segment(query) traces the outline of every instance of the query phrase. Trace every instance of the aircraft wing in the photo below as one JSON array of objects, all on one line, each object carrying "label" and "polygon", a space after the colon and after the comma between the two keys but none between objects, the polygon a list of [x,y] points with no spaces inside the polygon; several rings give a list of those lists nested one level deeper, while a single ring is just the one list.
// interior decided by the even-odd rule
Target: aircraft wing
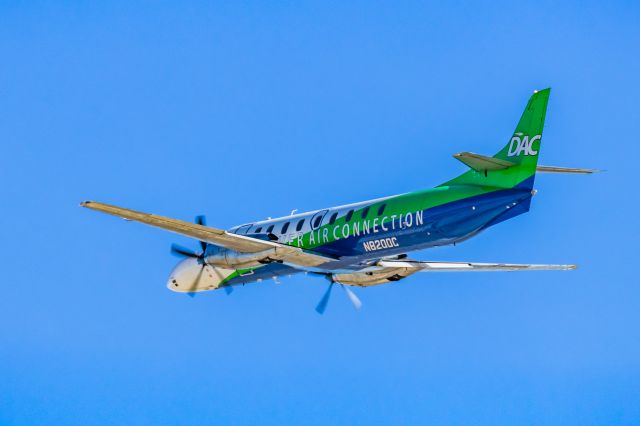
[{"label": "aircraft wing", "polygon": [[577,265],[567,264],[519,264],[497,263],[450,262],[415,261],[413,260],[381,260],[375,265],[385,268],[405,268],[409,271],[418,272],[475,272],[498,271],[548,270],[569,270],[576,269]]},{"label": "aircraft wing", "polygon": [[265,241],[250,237],[234,234],[223,230],[162,216],[133,210],[93,201],[81,202],[81,206],[123,218],[124,219],[139,222],[166,230],[215,245],[246,253],[253,253],[275,248],[277,257],[287,263],[300,266],[318,266],[334,259],[305,251],[299,248],[271,241]]},{"label": "aircraft wing", "polygon": [[359,271],[338,273],[332,275],[332,280],[345,285],[364,286],[369,286],[394,282],[419,272],[453,272],[512,271],[541,270],[564,270],[575,269],[576,265],[540,264],[518,264],[496,263],[450,262],[417,261],[408,259],[381,259],[369,267]]}]

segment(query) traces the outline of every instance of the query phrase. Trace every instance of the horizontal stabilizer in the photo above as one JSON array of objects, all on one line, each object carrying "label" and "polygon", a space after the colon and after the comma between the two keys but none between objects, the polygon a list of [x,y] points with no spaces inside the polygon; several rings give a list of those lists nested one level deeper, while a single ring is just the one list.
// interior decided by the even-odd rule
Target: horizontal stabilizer
[{"label": "horizontal stabilizer", "polygon": [[[504,170],[517,164],[509,161],[482,155],[470,152],[459,152],[452,156],[472,169],[479,172],[483,172],[500,170]],[[604,170],[563,167],[538,165],[536,168],[536,172],[541,173],[555,173],[578,174],[590,174],[600,172]]]},{"label": "horizontal stabilizer", "polygon": [[479,172],[502,170],[516,165],[516,163],[492,157],[489,157],[474,153],[468,152],[461,152],[453,155],[453,157],[460,161],[469,167]]},{"label": "horizontal stabilizer", "polygon": [[538,165],[535,171],[542,173],[558,173],[581,174],[590,174],[600,172],[604,170],[592,169],[572,168],[551,166],[546,166]]}]

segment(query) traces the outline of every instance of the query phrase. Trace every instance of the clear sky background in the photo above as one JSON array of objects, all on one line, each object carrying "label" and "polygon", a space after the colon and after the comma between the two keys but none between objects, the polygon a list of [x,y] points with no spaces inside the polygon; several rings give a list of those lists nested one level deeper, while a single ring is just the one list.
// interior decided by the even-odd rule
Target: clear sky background
[{"label": "clear sky background", "polygon": [[[638,147],[640,52],[640,10],[636,2],[432,2],[251,2],[245,3],[5,2],[0,5],[0,169],[2,289],[0,300],[0,424],[563,424],[638,424],[640,418],[640,292],[638,276]],[[211,226],[226,227],[263,218],[384,196],[437,185],[465,169],[450,156],[458,150],[492,154],[506,143],[533,89],[552,87],[540,163],[609,169],[599,176],[539,176],[531,212],[495,227],[462,245],[419,253],[419,259],[580,264],[574,272],[455,274],[419,274],[397,283],[357,291],[365,305],[358,313],[338,290],[323,317],[313,311],[328,283],[322,279],[300,275],[237,289],[231,296],[212,291],[193,298],[167,291],[164,281],[178,259],[168,253],[172,241],[196,248],[195,241],[79,208],[79,201],[93,199],[188,220],[205,213]]]}]

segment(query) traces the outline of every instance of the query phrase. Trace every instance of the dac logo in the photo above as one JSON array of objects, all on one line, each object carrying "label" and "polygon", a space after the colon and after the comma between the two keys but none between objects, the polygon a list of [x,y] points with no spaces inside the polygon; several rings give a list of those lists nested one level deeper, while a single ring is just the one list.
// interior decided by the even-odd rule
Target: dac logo
[{"label": "dac logo", "polygon": [[519,156],[522,152],[526,156],[533,155],[537,155],[538,151],[533,151],[533,142],[541,140],[541,135],[537,135],[529,139],[528,135],[523,136],[523,133],[517,132],[519,133],[515,133],[510,142],[508,153],[507,155],[510,157],[515,156]]}]

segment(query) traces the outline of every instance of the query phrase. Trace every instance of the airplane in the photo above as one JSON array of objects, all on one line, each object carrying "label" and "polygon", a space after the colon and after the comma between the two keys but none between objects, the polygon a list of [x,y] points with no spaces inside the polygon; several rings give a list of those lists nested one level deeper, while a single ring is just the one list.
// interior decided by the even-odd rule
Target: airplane
[{"label": "airplane", "polygon": [[326,277],[330,284],[315,309],[319,314],[324,313],[335,283],[339,284],[355,307],[360,308],[361,302],[349,287],[365,287],[398,281],[418,272],[531,271],[576,269],[576,264],[526,264],[420,261],[409,258],[408,253],[429,248],[460,243],[499,223],[529,211],[532,198],[536,193],[534,182],[537,172],[590,174],[601,170],[545,166],[538,165],[543,130],[550,88],[533,92],[512,135],[499,152],[492,157],[463,151],[452,156],[468,167],[465,172],[433,188],[349,204],[248,223],[225,230],[207,226],[204,216],[197,216],[194,223],[92,201],[83,201],[81,206],[176,233],[199,241],[200,251],[194,251],[174,244],[171,248],[172,253],[184,257],[170,273],[167,286],[172,291],[192,295],[204,291],[222,289],[229,293],[237,286],[256,282],[302,272]]}]

